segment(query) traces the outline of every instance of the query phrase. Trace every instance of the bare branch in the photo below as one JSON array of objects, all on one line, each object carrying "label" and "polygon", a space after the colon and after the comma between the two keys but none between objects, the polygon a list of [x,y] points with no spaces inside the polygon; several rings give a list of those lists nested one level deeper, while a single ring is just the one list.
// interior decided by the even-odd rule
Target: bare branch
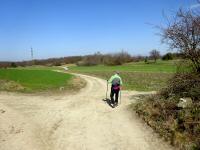
[{"label": "bare branch", "polygon": [[168,27],[164,27],[160,30],[162,31],[163,42],[167,43],[172,49],[177,49],[182,53],[184,54],[186,58],[190,59],[193,63],[193,65],[196,71],[200,72],[200,13],[195,13],[192,11],[186,11],[182,9],[179,9],[174,18],[167,26]]}]

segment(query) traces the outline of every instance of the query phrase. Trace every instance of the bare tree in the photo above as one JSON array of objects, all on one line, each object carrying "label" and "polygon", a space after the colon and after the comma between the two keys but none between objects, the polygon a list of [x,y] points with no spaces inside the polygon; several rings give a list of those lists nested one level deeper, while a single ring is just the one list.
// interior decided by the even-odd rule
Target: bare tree
[{"label": "bare tree", "polygon": [[154,58],[155,63],[159,57],[160,59],[160,52],[154,49],[155,50],[150,51],[150,56],[153,60]]},{"label": "bare tree", "polygon": [[161,30],[162,30],[163,42],[167,43],[170,47],[170,48],[178,50],[182,53],[184,54],[185,58],[191,60],[194,68],[197,72],[200,72],[200,13],[195,11],[189,10],[185,11],[187,10],[180,9],[172,20],[168,21],[168,25],[166,27],[162,27]]}]

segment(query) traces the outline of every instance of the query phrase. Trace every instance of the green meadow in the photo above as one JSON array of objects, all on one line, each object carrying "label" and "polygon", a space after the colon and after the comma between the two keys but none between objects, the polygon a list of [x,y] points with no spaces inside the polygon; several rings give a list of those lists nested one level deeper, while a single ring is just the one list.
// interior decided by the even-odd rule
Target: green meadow
[{"label": "green meadow", "polygon": [[35,91],[41,91],[51,89],[56,89],[56,88],[69,86],[71,80],[73,76],[69,74],[56,72],[49,70],[41,70],[23,69],[0,69],[0,80],[3,81],[12,81],[21,86],[24,87],[22,91],[32,92]]},{"label": "green meadow", "polygon": [[166,61],[159,60],[155,63],[151,62],[147,63],[141,62],[130,63],[119,66],[106,66],[102,65],[94,66],[70,66],[69,69],[71,72],[75,72],[79,73],[86,74],[98,77],[105,79],[109,79],[109,78],[113,73],[115,71],[119,71],[122,78],[124,82],[124,84],[123,88],[126,90],[148,91],[153,91],[158,90],[166,86],[167,81],[171,78],[176,71],[177,69],[178,60]]},{"label": "green meadow", "polygon": [[[81,73],[98,77],[108,80],[114,71],[119,71],[121,76],[123,80],[123,89],[127,90],[148,91],[153,91],[158,90],[166,86],[167,81],[171,78],[176,71],[178,62],[177,60],[169,61],[164,61],[158,60],[156,63],[150,62],[149,63],[139,62],[130,63],[119,66],[106,66],[102,65],[92,66],[83,66],[69,65],[69,72]],[[65,87],[67,88],[72,87],[72,83],[73,75],[65,73],[56,72],[52,70],[64,70],[60,67],[33,66],[29,67],[19,67],[15,69],[0,69],[0,84],[5,83],[5,81],[11,81],[23,87],[20,91],[27,92],[42,91],[52,89],[57,89],[60,87]]]},{"label": "green meadow", "polygon": [[124,71],[133,72],[146,72],[150,73],[150,72],[154,73],[158,72],[161,73],[172,73],[176,72],[178,61],[174,60],[175,61],[164,61],[158,60],[156,63],[150,62],[148,64],[143,62],[140,62],[130,63],[118,66],[106,66],[102,65],[94,66],[73,66],[69,67],[71,71],[86,72],[91,72],[96,71],[94,72],[100,71],[98,72],[111,71],[116,71],[126,72]]}]

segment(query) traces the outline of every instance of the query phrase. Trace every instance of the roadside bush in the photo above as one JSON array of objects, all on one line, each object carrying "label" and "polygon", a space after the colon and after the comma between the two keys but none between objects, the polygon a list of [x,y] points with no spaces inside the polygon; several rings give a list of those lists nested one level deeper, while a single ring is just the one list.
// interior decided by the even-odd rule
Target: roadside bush
[{"label": "roadside bush", "polygon": [[189,92],[191,97],[194,101],[198,101],[199,100],[200,102],[200,85],[196,85],[196,86],[191,88]]},{"label": "roadside bush", "polygon": [[[148,97],[144,101],[140,101],[134,105],[134,109],[139,116],[150,126],[163,137],[167,140],[171,142],[171,144],[177,147],[182,150],[200,150],[200,74],[195,71],[191,65],[190,61],[185,60],[181,63],[180,63],[176,74],[168,81],[168,86],[160,91],[158,94]],[[190,105],[184,105],[187,107],[181,107],[179,104],[181,103],[180,98],[187,100],[192,102],[186,103]]]},{"label": "roadside bush", "polygon": [[167,99],[161,95],[155,95],[148,97],[144,100],[137,102],[139,103],[133,104],[133,108],[140,117],[150,126],[157,132],[165,139],[169,141],[173,145],[177,147],[182,150],[187,150],[200,149],[200,103],[193,103],[191,107],[184,109],[177,107],[177,103],[179,102],[179,98],[174,96],[175,97],[170,97]]},{"label": "roadside bush", "polygon": [[[174,16],[172,20],[168,20],[167,26],[161,27],[163,42],[169,45],[171,49],[179,50],[179,56],[184,59],[184,63],[181,63],[174,77],[168,82],[168,87],[160,91],[160,93],[148,98],[144,101],[140,101],[134,106],[134,110],[153,128],[162,136],[167,140],[171,141],[171,144],[176,146],[182,150],[200,150],[200,47],[200,11],[196,11],[186,10],[180,9]],[[181,103],[186,105],[183,106],[179,105]],[[166,55],[166,60],[168,57]]]},{"label": "roadside bush", "polygon": [[194,69],[191,61],[187,59],[181,59],[183,60],[179,60],[176,64],[177,68],[176,73],[180,74],[191,73],[195,73],[196,71]]},{"label": "roadside bush", "polygon": [[166,98],[169,97],[173,95],[175,95],[179,97],[189,97],[197,99],[198,98],[200,102],[200,96],[198,96],[199,94],[198,89],[200,92],[200,74],[190,73],[184,73],[182,74],[176,74],[169,82],[169,84],[167,88],[162,91],[162,94],[166,96]]}]

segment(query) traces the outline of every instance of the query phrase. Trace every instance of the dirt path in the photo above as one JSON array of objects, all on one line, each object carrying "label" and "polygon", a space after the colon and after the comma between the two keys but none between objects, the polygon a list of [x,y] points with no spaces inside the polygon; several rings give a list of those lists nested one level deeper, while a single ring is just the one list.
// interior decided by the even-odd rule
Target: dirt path
[{"label": "dirt path", "polygon": [[105,98],[106,84],[104,80],[89,76],[81,75],[87,82],[87,86],[75,95],[45,96],[17,94],[2,92],[0,94],[0,150],[81,150],[153,150],[157,149],[162,150],[168,150],[173,149],[168,144],[164,143],[158,136],[154,134],[152,130],[141,122],[138,118],[127,110],[127,107],[130,102],[129,97],[134,94],[138,94],[138,92],[129,92],[123,91],[122,100],[123,100],[121,105],[114,109],[108,106],[102,99]]}]

